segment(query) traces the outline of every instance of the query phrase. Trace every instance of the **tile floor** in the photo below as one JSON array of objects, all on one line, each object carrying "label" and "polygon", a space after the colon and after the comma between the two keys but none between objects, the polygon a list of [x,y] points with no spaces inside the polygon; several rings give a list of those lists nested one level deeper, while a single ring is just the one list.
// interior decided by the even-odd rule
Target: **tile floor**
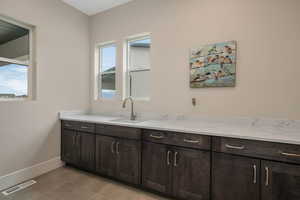
[{"label": "tile floor", "polygon": [[62,167],[34,179],[38,182],[34,185],[21,191],[15,193],[8,196],[4,196],[1,192],[0,196],[0,200],[167,200],[166,198],[160,197],[155,195],[117,182],[69,167]]}]

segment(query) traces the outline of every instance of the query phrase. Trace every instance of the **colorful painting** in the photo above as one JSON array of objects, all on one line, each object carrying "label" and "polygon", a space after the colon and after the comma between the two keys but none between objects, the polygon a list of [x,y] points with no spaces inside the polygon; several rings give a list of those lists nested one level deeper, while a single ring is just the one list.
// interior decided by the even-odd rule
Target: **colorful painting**
[{"label": "colorful painting", "polygon": [[236,78],[236,41],[227,42],[214,44],[210,45],[206,45],[199,48],[195,48],[191,49],[190,66],[190,87],[193,88],[218,87],[234,87]]}]

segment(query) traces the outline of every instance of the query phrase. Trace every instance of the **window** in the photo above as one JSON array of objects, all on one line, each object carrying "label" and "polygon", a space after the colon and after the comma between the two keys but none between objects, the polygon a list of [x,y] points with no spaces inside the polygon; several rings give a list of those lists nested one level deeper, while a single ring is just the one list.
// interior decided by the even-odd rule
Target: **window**
[{"label": "window", "polygon": [[127,41],[127,66],[126,89],[126,97],[130,96],[136,99],[142,99],[146,100],[150,98],[150,71],[151,67],[150,62],[151,39],[148,34],[147,36],[139,37]]},{"label": "window", "polygon": [[99,68],[98,89],[98,98],[100,98],[111,99],[115,97],[116,93],[116,45],[112,43],[111,44],[103,45],[98,48],[99,54]]},{"label": "window", "polygon": [[30,80],[32,69],[32,28],[25,25],[21,25],[20,23],[0,17],[0,99],[18,99],[27,98],[31,96],[31,80]]}]

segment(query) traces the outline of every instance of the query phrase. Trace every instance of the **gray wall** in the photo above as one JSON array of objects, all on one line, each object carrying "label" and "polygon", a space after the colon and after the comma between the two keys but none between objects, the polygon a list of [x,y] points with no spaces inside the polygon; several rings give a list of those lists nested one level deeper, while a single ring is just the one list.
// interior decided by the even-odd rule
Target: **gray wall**
[{"label": "gray wall", "polygon": [[14,0],[0,0],[0,13],[36,26],[37,72],[37,101],[0,102],[0,169],[0,176],[19,170],[50,159],[60,155],[60,125],[57,114],[62,110],[69,110],[88,109],[89,105],[89,46],[88,17],[79,12],[58,0],[28,0],[24,1]]},{"label": "gray wall", "polygon": [[[300,70],[298,58],[300,42],[299,38],[300,32],[299,20],[300,16],[300,0],[294,0],[148,0],[137,0],[130,3],[99,14],[91,18],[91,46],[93,47],[95,43],[115,40],[118,41],[118,53],[117,68],[119,80],[117,86],[121,95],[122,87],[123,42],[129,36],[146,32],[152,32],[151,61],[151,100],[147,102],[138,102],[136,108],[138,112],[156,112],[163,113],[208,115],[213,116],[254,116],[296,119],[300,119],[300,107],[299,78]],[[201,46],[199,45],[236,40],[238,45],[237,66],[237,85],[233,88],[215,88],[189,89],[189,48]],[[121,100],[120,95],[118,100],[112,101],[95,101],[91,98],[93,112],[116,111],[121,108]],[[198,105],[193,108],[191,100],[194,97],[198,99]]]}]

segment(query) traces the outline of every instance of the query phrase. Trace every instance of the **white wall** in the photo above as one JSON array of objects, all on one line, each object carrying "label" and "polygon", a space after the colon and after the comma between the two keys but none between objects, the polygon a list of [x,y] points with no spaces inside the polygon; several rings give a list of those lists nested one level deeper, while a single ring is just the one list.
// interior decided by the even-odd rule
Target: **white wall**
[{"label": "white wall", "polygon": [[[152,82],[150,102],[137,103],[137,112],[152,112],[182,114],[190,113],[202,115],[219,116],[254,116],[278,118],[300,119],[300,107],[299,78],[300,70],[298,57],[300,42],[299,38],[300,32],[299,20],[300,16],[300,0],[294,0],[169,0],[137,0],[130,3],[99,14],[91,18],[91,47],[97,42],[102,42],[114,40],[118,41],[118,79],[117,86],[120,95],[122,90],[122,66],[123,62],[122,51],[123,42],[126,37],[146,32],[152,32],[151,73]],[[237,68],[237,85],[233,88],[217,88],[189,89],[189,48],[216,42],[230,41],[235,39],[238,45]],[[121,109],[120,96],[118,101],[95,101],[91,98],[93,112],[114,111]],[[191,101],[193,97],[197,97],[198,105],[193,107]]]},{"label": "white wall", "polygon": [[0,13],[2,14],[36,26],[37,72],[37,100],[33,101],[13,102],[0,102],[0,176],[13,172],[56,157],[60,155],[60,125],[57,114],[62,110],[69,110],[88,109],[89,105],[89,46],[88,17],[63,3],[59,0],[28,0],[24,1],[16,0],[0,0]]}]

